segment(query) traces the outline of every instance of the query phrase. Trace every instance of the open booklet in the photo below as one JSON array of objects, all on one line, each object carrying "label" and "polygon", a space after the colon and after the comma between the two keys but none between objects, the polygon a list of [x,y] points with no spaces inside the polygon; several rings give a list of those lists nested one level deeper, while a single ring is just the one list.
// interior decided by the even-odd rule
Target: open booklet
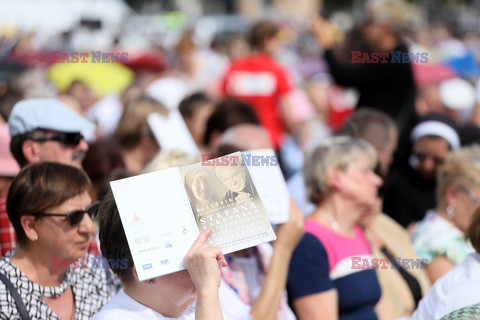
[{"label": "open booklet", "polygon": [[211,245],[219,246],[225,254],[277,239],[275,235],[251,177],[247,166],[242,165],[242,155],[238,152],[222,158],[222,162],[214,161],[207,161],[187,166],[168,169],[111,182],[112,189],[139,278],[141,281],[184,269],[182,260],[200,232],[211,227],[213,232],[208,241]]}]

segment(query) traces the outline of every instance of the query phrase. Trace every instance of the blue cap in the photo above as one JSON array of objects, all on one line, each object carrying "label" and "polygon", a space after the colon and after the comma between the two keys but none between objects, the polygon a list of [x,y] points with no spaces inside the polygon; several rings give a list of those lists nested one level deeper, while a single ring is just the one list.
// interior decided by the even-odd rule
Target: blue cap
[{"label": "blue cap", "polygon": [[43,98],[41,99],[28,99],[17,102],[12,111],[8,120],[9,128],[11,137],[27,133],[38,129],[42,129],[69,133],[95,130],[95,125],[71,109],[67,105],[56,99],[51,99]]}]

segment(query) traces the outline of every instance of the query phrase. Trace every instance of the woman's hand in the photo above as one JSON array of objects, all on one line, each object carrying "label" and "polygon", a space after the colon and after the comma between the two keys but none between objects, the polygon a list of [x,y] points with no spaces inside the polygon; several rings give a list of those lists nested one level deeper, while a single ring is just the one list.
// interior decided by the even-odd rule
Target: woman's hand
[{"label": "woman's hand", "polygon": [[221,268],[227,266],[227,263],[220,248],[206,244],[206,242],[213,230],[209,228],[200,234],[188,252],[184,260],[184,264],[188,271],[191,277],[197,292],[197,300],[195,314],[195,319],[200,320],[219,320],[223,319],[222,313],[219,300],[218,292],[221,276]]},{"label": "woman's hand", "polygon": [[214,246],[208,245],[207,240],[213,230],[209,228],[200,234],[190,249],[184,259],[184,264],[188,271],[197,290],[200,295],[204,291],[210,292],[217,291],[220,284],[221,268],[227,266],[227,263],[220,248]]},{"label": "woman's hand", "polygon": [[289,220],[285,223],[279,226],[276,233],[277,235],[277,239],[274,244],[274,248],[276,249],[280,247],[289,251],[292,252],[295,248],[302,237],[304,233],[304,222],[303,213],[299,207],[295,203],[291,198],[290,200],[290,213]]}]

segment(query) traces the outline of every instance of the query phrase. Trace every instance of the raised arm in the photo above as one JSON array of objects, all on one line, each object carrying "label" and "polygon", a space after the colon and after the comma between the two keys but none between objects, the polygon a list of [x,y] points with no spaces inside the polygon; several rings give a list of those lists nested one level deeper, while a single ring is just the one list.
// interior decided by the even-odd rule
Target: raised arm
[{"label": "raised arm", "polygon": [[220,248],[207,245],[206,242],[212,231],[210,228],[201,233],[185,257],[184,263],[191,277],[197,292],[197,300],[195,314],[195,319],[200,320],[222,320],[223,317],[220,305],[218,292],[221,276],[221,267],[228,265]]},{"label": "raised arm", "polygon": [[290,215],[289,220],[277,229],[277,239],[273,245],[273,253],[271,263],[266,273],[265,279],[260,294],[254,303],[250,312],[254,320],[260,319],[263,320],[277,319],[278,312],[283,294],[285,289],[289,266],[292,253],[303,234],[303,214],[300,210],[291,199],[290,201]]},{"label": "raised arm", "polygon": [[338,320],[338,294],[333,282],[330,278],[328,258],[324,247],[314,235],[306,233],[301,240],[294,252],[292,256],[288,278],[287,286],[289,297],[293,302],[293,306],[297,316],[301,320],[319,319],[326,320]]}]

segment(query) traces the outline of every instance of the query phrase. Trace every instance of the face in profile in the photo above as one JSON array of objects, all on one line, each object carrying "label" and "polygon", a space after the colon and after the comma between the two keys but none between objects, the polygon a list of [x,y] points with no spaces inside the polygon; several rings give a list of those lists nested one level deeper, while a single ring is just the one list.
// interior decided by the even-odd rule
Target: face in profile
[{"label": "face in profile", "polygon": [[244,167],[240,166],[227,166],[225,167],[218,167],[216,172],[218,177],[227,188],[231,191],[235,192],[239,192],[243,191],[246,185],[246,175]]},{"label": "face in profile", "polygon": [[378,201],[378,189],[382,184],[382,180],[373,170],[367,155],[362,152],[357,157],[357,158],[348,165],[346,170],[341,172],[339,182],[341,185],[340,189],[344,196],[351,199],[357,203],[367,207],[372,210]]},{"label": "face in profile", "polygon": [[212,197],[213,191],[208,178],[208,173],[202,170],[198,170],[200,171],[196,171],[193,175],[192,184],[191,188],[194,195],[197,199],[205,201],[210,199]]}]

